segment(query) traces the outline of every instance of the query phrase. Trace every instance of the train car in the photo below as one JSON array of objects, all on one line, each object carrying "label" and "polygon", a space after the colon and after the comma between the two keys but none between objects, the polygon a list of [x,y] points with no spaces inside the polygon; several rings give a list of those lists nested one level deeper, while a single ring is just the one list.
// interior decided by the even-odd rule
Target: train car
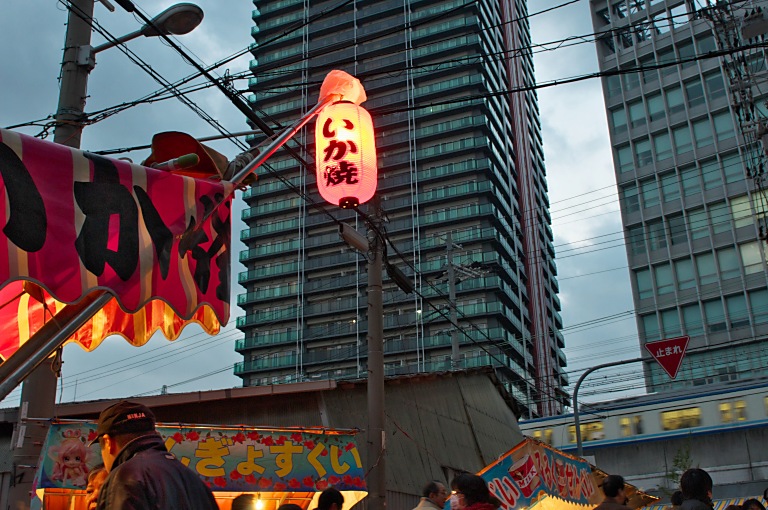
[{"label": "train car", "polygon": [[[729,382],[625,398],[607,402],[580,404],[579,412],[582,440],[585,447],[610,446],[635,442],[654,441],[681,436],[699,435],[768,425],[768,376],[746,380]],[[573,413],[565,415],[521,421],[519,425],[524,434],[545,442],[559,449],[567,451],[577,449]]]}]

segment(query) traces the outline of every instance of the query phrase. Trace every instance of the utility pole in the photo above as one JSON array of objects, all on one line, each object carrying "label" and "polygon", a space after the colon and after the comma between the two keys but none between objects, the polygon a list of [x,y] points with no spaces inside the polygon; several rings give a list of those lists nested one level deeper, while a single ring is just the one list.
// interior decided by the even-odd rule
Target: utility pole
[{"label": "utility pole", "polygon": [[386,472],[385,465],[386,451],[384,417],[383,317],[382,279],[384,240],[381,234],[382,218],[379,197],[375,195],[372,202],[373,211],[368,229],[368,308],[368,373],[367,386],[368,408],[368,445],[367,454],[369,469],[367,482],[368,488],[368,510],[386,510]]},{"label": "utility pole", "polygon": [[446,238],[447,266],[447,274],[449,286],[450,316],[451,323],[450,327],[451,347],[451,370],[458,370],[460,361],[459,358],[459,343],[457,327],[458,321],[456,299],[456,282],[454,269],[452,233],[448,230]]},{"label": "utility pole", "polygon": [[95,64],[93,49],[90,44],[91,40],[91,25],[87,20],[92,18],[94,7],[94,0],[71,0],[72,5],[69,11],[64,52],[61,71],[61,81],[59,99],[55,120],[54,142],[74,148],[80,148],[85,106],[87,94],[87,82],[90,71],[94,68]]},{"label": "utility pole", "polygon": [[[13,460],[11,486],[9,493],[9,507],[13,510],[25,510],[29,508],[31,498],[32,484],[39,455],[49,428],[48,422],[35,419],[49,419],[54,416],[56,387],[59,368],[54,362],[59,357],[53,356],[45,359],[23,382],[18,419],[13,444]],[[91,27],[87,20],[93,16],[94,0],[72,0],[69,12],[61,74],[61,84],[53,142],[79,149],[81,139],[83,114],[87,92],[87,77],[94,64],[91,45]]]}]

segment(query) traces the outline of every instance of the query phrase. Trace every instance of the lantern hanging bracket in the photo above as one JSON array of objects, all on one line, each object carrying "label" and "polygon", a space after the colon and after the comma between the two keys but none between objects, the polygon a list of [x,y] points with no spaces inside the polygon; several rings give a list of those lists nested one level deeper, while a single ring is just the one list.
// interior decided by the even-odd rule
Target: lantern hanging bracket
[{"label": "lantern hanging bracket", "polygon": [[247,175],[254,171],[259,167],[313,118],[321,112],[326,106],[342,99],[343,96],[339,94],[330,94],[320,99],[317,104],[299,119],[290,126],[284,130],[268,145],[247,165],[232,177],[231,181],[234,185],[233,191],[241,184]]}]

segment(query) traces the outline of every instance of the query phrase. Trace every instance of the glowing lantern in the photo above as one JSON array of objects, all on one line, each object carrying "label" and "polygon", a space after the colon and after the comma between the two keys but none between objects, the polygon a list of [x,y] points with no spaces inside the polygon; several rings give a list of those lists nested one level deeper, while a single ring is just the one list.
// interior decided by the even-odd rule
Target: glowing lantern
[{"label": "glowing lantern", "polygon": [[376,191],[377,183],[377,162],[373,126],[370,114],[363,108],[352,102],[346,101],[339,101],[328,106],[319,113],[316,125],[316,177],[320,194],[326,201],[344,208],[351,208],[370,200]]}]

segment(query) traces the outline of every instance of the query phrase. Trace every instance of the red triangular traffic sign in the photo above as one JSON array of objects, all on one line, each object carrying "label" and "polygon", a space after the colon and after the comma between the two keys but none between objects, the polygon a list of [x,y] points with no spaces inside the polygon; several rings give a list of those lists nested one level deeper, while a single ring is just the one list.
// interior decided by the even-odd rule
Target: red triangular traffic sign
[{"label": "red triangular traffic sign", "polygon": [[673,379],[675,379],[681,365],[689,342],[689,336],[680,337],[645,343],[645,347],[651,355],[661,366],[666,373]]}]

